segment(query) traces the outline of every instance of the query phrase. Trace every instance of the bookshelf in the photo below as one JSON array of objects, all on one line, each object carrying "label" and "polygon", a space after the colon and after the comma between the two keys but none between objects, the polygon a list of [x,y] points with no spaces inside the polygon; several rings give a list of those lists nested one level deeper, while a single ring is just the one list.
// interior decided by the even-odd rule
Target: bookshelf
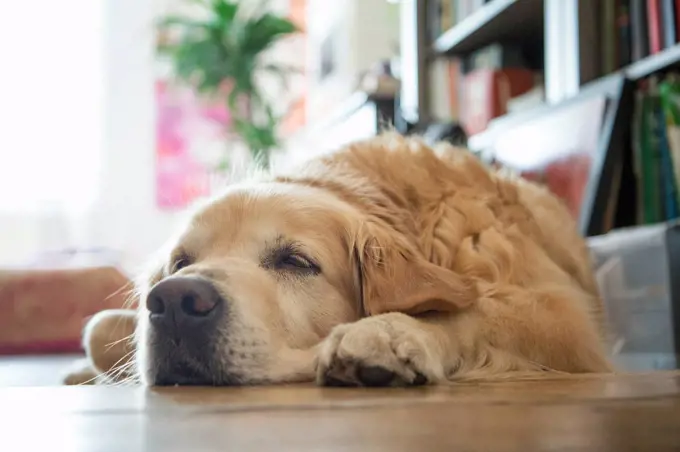
[{"label": "bookshelf", "polygon": [[497,41],[525,41],[543,33],[544,9],[544,0],[495,0],[486,4],[479,9],[445,32],[433,43],[432,48],[434,55],[446,55],[450,56],[464,54]]},{"label": "bookshelf", "polygon": [[[680,110],[669,123],[668,105],[672,104],[667,94],[672,88],[680,104],[680,0],[448,0],[456,4],[476,5],[473,11],[446,21],[429,21],[429,15],[444,8],[435,0],[402,0],[402,24],[409,21],[413,25],[401,39],[409,39],[410,46],[402,46],[402,85],[400,97],[413,114],[406,121],[416,118],[414,130],[423,130],[423,125],[449,121],[462,123],[468,131],[468,148],[484,156],[492,155],[498,146],[497,139],[510,129],[516,129],[529,118],[552,114],[559,106],[610,85],[616,80],[623,80],[623,88],[617,102],[616,130],[603,153],[616,155],[625,167],[618,191],[619,205],[635,205],[614,222],[613,227],[658,222],[680,217]],[[496,103],[499,89],[493,77],[505,77],[508,68],[526,69],[541,74],[539,95],[524,103],[523,88],[504,99],[520,99],[507,109],[486,106],[490,97]],[[651,203],[644,201],[653,187],[655,202],[667,203],[643,221],[640,213]],[[464,115],[481,106],[486,109],[483,120],[468,128]],[[459,115],[444,116],[442,106],[450,98],[458,102]],[[516,59],[511,52],[506,55],[506,47],[531,52],[530,58]],[[451,86],[442,89],[443,84],[462,80],[455,98]],[[644,160],[654,171],[642,176],[639,166]],[[452,78],[448,73],[456,66],[460,72]],[[487,96],[469,95],[489,89]],[[676,174],[668,174],[669,161]]]},{"label": "bookshelf", "polygon": [[[472,66],[479,69],[482,61],[487,62],[497,58],[509,63],[511,59],[517,66],[508,73],[500,75],[514,80],[510,92],[525,89],[532,84],[536,74],[544,73],[544,42],[545,0],[401,0],[402,32],[401,58],[402,62],[402,86],[400,96],[400,115],[406,122],[417,125],[449,117],[459,119],[458,111],[447,111],[446,103],[450,99],[463,99],[466,95],[463,85],[464,78]],[[488,46],[503,48],[498,52],[491,52],[483,57],[476,52]],[[440,91],[444,84],[448,85],[445,93]],[[515,70],[519,65],[524,71]],[[405,126],[399,130],[410,130]],[[442,78],[457,79],[447,81]]]},{"label": "bookshelf", "polygon": [[[631,64],[620,70],[613,73],[602,76],[585,84],[581,87],[580,92],[586,92],[592,88],[605,83],[609,79],[616,77],[622,74],[628,79],[632,81],[640,80],[656,74],[676,68],[680,68],[680,43],[673,47],[666,49],[659,53],[646,57],[641,60]],[[495,130],[488,130],[469,137],[469,147],[474,150],[486,148],[492,142],[495,135]],[[510,114],[499,117],[494,120],[494,125],[505,127],[512,123],[521,121],[528,115],[532,115],[546,107],[546,106],[537,107],[536,111],[514,114]]]},{"label": "bookshelf", "polygon": [[638,80],[660,72],[680,66],[680,43],[658,53],[646,57],[641,60],[631,64],[623,70],[624,74],[631,80]]},{"label": "bookshelf", "polygon": [[[591,6],[591,0],[489,0],[468,16],[443,32],[440,36],[432,41],[427,40],[428,31],[420,29],[428,27],[427,15],[429,6],[434,0],[402,0],[402,4],[418,4],[415,8],[406,8],[407,19],[416,24],[413,39],[419,41],[417,46],[413,46],[412,55],[404,61],[420,63],[404,67],[403,71],[420,72],[411,79],[418,81],[415,87],[404,86],[401,91],[411,91],[401,97],[418,99],[410,107],[421,110],[419,115],[412,115],[427,120],[433,120],[430,110],[432,93],[437,87],[428,86],[427,71],[435,61],[445,58],[465,57],[482,48],[496,42],[510,42],[530,46],[540,40],[544,47],[545,59],[543,70],[546,88],[558,70],[550,70],[548,60],[553,50],[548,42],[549,28],[569,31],[564,22],[574,18],[583,21],[593,10],[587,10],[583,5]],[[680,42],[674,46],[640,59],[610,73],[596,74],[594,78],[587,77],[579,82],[580,87],[572,95],[584,88],[614,74],[622,74],[630,80],[635,81],[675,68],[680,68]],[[558,44],[577,55],[560,55],[559,59],[571,59],[576,64],[586,65],[589,57],[588,46],[568,45],[563,40]],[[485,132],[472,134],[470,142],[474,148],[487,141],[483,136]],[[583,34],[583,27],[576,23],[575,37],[583,41],[591,37]],[[557,15],[547,13],[548,5],[552,2],[562,9]],[[516,113],[509,113],[493,121],[501,121]],[[598,28],[601,24],[598,19],[588,26]],[[579,8],[584,11],[570,15],[569,10]]]}]

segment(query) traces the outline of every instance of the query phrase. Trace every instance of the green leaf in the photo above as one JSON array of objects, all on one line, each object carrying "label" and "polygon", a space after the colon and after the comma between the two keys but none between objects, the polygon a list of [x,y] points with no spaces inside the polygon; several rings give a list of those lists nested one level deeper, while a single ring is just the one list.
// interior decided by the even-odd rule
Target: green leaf
[{"label": "green leaf", "polygon": [[174,69],[178,78],[190,83],[196,82],[199,91],[209,93],[217,91],[225,78],[228,78],[228,64],[223,60],[220,48],[213,40],[207,39],[185,39],[176,45],[173,55]]},{"label": "green leaf", "polygon": [[191,19],[189,18],[177,16],[166,16],[157,21],[156,28],[164,29],[172,27],[177,27],[198,28],[203,29],[208,28],[209,24],[205,22]]},{"label": "green leaf", "polygon": [[228,25],[233,23],[239,8],[238,2],[232,2],[224,0],[213,0],[212,9],[213,13],[218,17],[220,22],[224,25]]},{"label": "green leaf", "polygon": [[300,68],[298,68],[293,66],[285,65],[274,63],[270,63],[262,66],[262,70],[269,72],[275,73],[278,75],[283,74],[281,75],[286,75],[294,73],[300,74],[304,71]]},{"label": "green leaf", "polygon": [[278,36],[291,34],[297,31],[297,28],[295,24],[286,18],[273,15],[274,14],[266,13],[258,20],[259,26],[266,30],[271,36]]},{"label": "green leaf", "polygon": [[[208,18],[202,21],[178,16],[167,16],[158,22],[158,29],[176,28],[180,37],[177,42],[159,44],[158,52],[169,56],[178,78],[193,85],[201,93],[222,99],[220,90],[225,81],[230,81],[232,89],[226,100],[233,117],[232,129],[246,144],[255,158],[264,164],[268,164],[270,150],[278,145],[276,133],[279,119],[274,114],[268,99],[264,98],[255,81],[257,72],[262,71],[277,75],[286,87],[286,76],[296,71],[292,68],[273,64],[260,65],[262,53],[284,36],[298,31],[291,21],[267,12],[250,18],[242,16],[239,12],[239,2],[224,0],[188,0],[199,4],[206,9]],[[255,11],[266,11],[266,0]],[[245,111],[241,102],[247,102]]]},{"label": "green leaf", "polygon": [[296,30],[295,25],[287,19],[275,16],[269,13],[265,13],[257,19],[250,21],[244,26],[245,30],[245,37],[242,44],[245,52],[252,54],[258,54],[273,45],[277,40],[286,35],[293,34]]}]

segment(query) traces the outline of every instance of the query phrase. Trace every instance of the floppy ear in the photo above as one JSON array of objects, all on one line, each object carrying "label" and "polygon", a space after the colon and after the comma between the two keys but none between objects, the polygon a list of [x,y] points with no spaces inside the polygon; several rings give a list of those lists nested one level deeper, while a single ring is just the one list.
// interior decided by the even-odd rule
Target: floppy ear
[{"label": "floppy ear", "polygon": [[375,315],[387,312],[401,312],[409,314],[418,314],[430,311],[453,311],[467,307],[476,300],[478,295],[476,285],[471,279],[431,263],[417,253],[404,237],[384,227],[369,223],[364,225],[355,242],[354,250],[361,280],[362,302],[366,315]]}]

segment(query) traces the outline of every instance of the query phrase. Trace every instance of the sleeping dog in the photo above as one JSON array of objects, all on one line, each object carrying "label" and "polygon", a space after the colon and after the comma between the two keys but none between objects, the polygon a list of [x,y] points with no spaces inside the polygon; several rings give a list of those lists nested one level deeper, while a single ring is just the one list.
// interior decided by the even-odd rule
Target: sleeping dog
[{"label": "sleeping dog", "polygon": [[565,206],[545,189],[527,181],[489,170],[467,151],[442,144],[430,148],[420,140],[391,133],[347,146],[332,154],[317,158],[286,174],[274,174],[232,186],[195,210],[180,232],[159,255],[137,286],[139,310],[104,311],[90,320],[83,337],[88,354],[87,366],[69,377],[71,384],[93,376],[99,381],[131,380],[148,385],[249,385],[315,381],[321,385],[398,386],[564,373],[606,372],[611,369],[604,350],[601,303],[584,242]]}]

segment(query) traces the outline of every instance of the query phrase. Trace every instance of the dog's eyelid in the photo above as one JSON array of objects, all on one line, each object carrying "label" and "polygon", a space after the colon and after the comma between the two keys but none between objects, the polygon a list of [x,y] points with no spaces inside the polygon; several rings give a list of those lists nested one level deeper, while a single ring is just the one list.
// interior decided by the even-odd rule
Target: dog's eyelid
[{"label": "dog's eyelid", "polygon": [[299,253],[293,253],[284,255],[282,260],[286,262],[298,264],[301,267],[313,268],[315,265],[311,260],[311,259],[306,256]]},{"label": "dog's eyelid", "polygon": [[170,260],[169,270],[169,274],[172,274],[191,264],[191,259],[189,255],[183,250],[179,250],[174,253],[173,254]]},{"label": "dog's eyelid", "polygon": [[293,242],[287,242],[282,244],[280,243],[275,248],[268,251],[267,256],[263,261],[263,265],[275,269],[287,269],[308,270],[315,273],[320,273],[321,269],[314,259],[305,252],[300,244]]},{"label": "dog's eyelid", "polygon": [[304,261],[310,265],[310,267],[318,268],[317,260],[310,256],[309,252],[304,249],[302,245],[297,243],[290,243],[289,245],[281,250],[281,254],[286,254],[294,258]]}]

